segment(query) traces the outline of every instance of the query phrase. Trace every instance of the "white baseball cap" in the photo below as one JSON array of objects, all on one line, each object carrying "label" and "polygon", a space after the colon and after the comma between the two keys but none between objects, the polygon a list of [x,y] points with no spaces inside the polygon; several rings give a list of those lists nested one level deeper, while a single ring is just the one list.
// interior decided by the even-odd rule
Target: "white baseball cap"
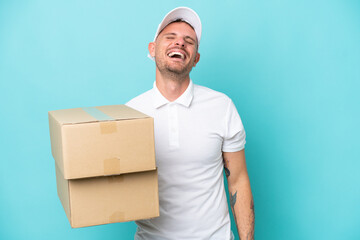
[{"label": "white baseball cap", "polygon": [[[192,26],[195,32],[197,37],[198,45],[200,44],[201,35],[202,27],[200,19],[198,15],[195,11],[190,8],[186,7],[177,7],[169,12],[163,19],[161,23],[160,23],[158,27],[155,35],[154,40],[155,41],[160,32],[169,24],[179,19],[186,22],[187,23]],[[153,60],[155,59],[149,54],[148,53],[148,57]]]}]

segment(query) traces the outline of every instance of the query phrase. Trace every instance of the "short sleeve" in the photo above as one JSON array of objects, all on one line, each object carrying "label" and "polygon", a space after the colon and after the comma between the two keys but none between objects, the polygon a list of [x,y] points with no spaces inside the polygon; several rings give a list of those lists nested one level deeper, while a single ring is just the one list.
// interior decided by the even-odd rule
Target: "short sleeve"
[{"label": "short sleeve", "polygon": [[225,121],[225,131],[222,149],[223,152],[234,152],[239,151],[245,148],[245,142],[246,144],[245,138],[246,136],[244,128],[241,119],[233,102],[230,99],[228,106],[224,121]]}]

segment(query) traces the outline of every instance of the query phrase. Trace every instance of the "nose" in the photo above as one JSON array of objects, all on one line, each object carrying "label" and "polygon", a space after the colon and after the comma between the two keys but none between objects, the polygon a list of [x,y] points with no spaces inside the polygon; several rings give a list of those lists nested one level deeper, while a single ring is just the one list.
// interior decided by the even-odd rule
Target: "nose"
[{"label": "nose", "polygon": [[185,42],[184,41],[182,38],[177,38],[175,44],[175,45],[184,47],[185,46]]}]

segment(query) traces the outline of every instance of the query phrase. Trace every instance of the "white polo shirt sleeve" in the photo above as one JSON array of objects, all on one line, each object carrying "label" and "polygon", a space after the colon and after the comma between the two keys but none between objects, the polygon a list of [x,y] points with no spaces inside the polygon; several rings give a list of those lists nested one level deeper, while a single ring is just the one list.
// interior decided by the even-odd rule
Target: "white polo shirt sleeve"
[{"label": "white polo shirt sleeve", "polygon": [[230,99],[229,102],[227,110],[224,121],[225,121],[225,132],[222,149],[223,152],[234,152],[239,151],[245,148],[245,142],[246,144],[245,138],[246,136],[244,128],[240,117],[234,104]]}]

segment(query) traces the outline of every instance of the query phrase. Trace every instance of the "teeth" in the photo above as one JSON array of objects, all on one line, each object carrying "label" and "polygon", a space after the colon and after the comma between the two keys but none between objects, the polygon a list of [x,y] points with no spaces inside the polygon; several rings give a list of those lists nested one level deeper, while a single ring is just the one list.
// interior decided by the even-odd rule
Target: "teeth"
[{"label": "teeth", "polygon": [[167,55],[170,57],[174,57],[173,56],[177,55],[181,57],[181,59],[184,59],[184,55],[180,52],[171,52]]}]

